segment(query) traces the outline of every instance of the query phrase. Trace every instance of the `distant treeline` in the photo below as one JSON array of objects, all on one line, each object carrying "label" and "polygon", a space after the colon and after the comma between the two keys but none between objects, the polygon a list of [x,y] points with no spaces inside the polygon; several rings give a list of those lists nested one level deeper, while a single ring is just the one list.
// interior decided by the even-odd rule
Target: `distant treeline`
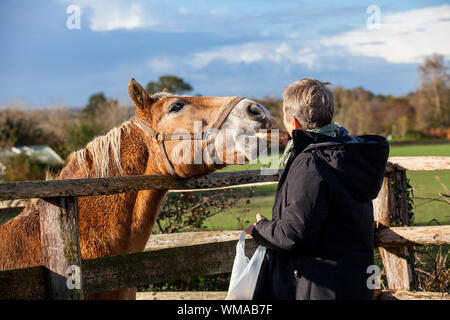
[{"label": "distant treeline", "polygon": [[[366,134],[373,134],[390,135],[398,139],[408,136],[414,139],[418,139],[425,135],[433,136],[450,139],[450,71],[442,56],[435,55],[426,59],[423,64],[419,66],[418,73],[420,84],[415,91],[400,97],[377,95],[363,88],[345,89],[339,86],[333,88],[335,99],[335,115],[334,120],[349,129],[350,133],[355,135]],[[275,97],[267,97],[258,101],[267,106],[278,121],[282,121],[282,99]]]}]

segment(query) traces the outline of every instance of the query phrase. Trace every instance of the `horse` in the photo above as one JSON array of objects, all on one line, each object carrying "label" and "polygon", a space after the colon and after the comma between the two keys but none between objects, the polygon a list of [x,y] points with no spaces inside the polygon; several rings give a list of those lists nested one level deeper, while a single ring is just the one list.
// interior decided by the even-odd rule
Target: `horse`
[{"label": "horse", "polygon": [[[98,177],[110,177],[136,175],[173,175],[181,178],[198,177],[206,175],[243,157],[248,160],[248,146],[244,146],[241,137],[247,133],[274,127],[275,121],[266,108],[249,99],[232,97],[199,97],[183,96],[162,92],[151,95],[136,80],[130,79],[128,86],[128,92],[135,109],[135,116],[112,129],[107,134],[95,138],[82,149],[70,154],[67,160],[67,164],[55,179],[76,179]],[[155,189],[109,195],[82,197],[77,197],[79,214],[79,237],[82,260],[143,251],[149,238],[160,208],[168,190]],[[21,213],[0,227],[0,271],[42,265],[39,217],[42,207],[43,201],[39,199],[28,203]],[[85,299],[136,299],[136,287],[86,295]],[[200,124],[203,132],[217,130],[212,139],[192,139],[196,124]],[[211,157],[201,157],[199,161],[194,159],[196,152],[204,152],[210,144],[206,143],[214,139]],[[181,130],[189,138],[184,140],[170,139],[170,135],[174,135]],[[219,156],[224,161],[210,161],[213,156]],[[183,161],[179,161],[178,156],[183,157]]]}]

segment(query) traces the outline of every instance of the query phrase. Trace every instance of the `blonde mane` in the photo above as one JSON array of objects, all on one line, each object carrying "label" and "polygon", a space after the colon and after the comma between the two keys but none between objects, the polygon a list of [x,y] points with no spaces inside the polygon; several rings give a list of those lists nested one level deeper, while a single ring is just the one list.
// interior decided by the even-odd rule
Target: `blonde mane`
[{"label": "blonde mane", "polygon": [[[110,171],[109,164],[111,160],[118,170],[120,176],[126,175],[121,164],[120,157],[121,137],[122,131],[128,132],[135,119],[133,118],[112,129],[107,134],[95,138],[95,139],[88,143],[86,147],[75,152],[70,156],[84,174],[86,178],[95,177],[95,178],[110,177]],[[92,176],[86,168],[86,153],[89,152],[93,162],[93,169],[94,173]],[[112,154],[112,159],[110,159],[110,150]]]}]

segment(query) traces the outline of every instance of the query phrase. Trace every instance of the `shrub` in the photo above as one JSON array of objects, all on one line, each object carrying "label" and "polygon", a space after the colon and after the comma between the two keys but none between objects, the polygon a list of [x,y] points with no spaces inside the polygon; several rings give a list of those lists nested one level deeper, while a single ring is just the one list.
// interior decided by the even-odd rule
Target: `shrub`
[{"label": "shrub", "polygon": [[48,173],[55,173],[61,170],[63,166],[61,165],[51,165],[44,163],[33,157],[31,157],[25,154],[21,153],[21,154],[5,156],[1,158],[1,163],[5,166],[5,170],[3,174],[0,179],[4,181],[20,181],[41,180],[45,180]]},{"label": "shrub", "polygon": [[235,206],[240,199],[245,198],[250,198],[254,191],[250,188],[238,192],[234,189],[226,189],[214,191],[189,192],[175,193],[170,193],[160,211],[158,218],[156,222],[157,228],[153,228],[155,233],[172,233],[186,231],[197,231],[205,229],[203,222],[210,217],[219,213],[228,208]]}]

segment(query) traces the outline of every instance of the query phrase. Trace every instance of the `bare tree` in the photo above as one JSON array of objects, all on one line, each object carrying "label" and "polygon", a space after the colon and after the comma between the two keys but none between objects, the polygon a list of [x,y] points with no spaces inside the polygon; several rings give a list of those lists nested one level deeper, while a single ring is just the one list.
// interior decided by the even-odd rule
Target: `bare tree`
[{"label": "bare tree", "polygon": [[419,66],[420,87],[418,90],[418,102],[416,106],[418,110],[418,116],[422,118],[422,122],[428,127],[446,127],[450,126],[450,70],[449,66],[445,61],[443,56],[435,54],[432,57],[426,58],[423,65]]}]

